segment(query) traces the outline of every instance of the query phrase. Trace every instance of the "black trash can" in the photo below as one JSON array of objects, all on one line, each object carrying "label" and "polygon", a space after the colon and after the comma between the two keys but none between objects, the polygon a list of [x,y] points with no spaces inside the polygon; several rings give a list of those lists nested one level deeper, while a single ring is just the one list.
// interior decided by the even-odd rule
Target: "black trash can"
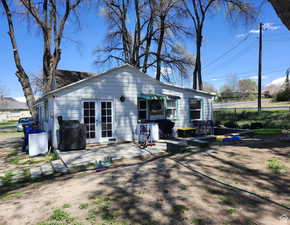
[{"label": "black trash can", "polygon": [[86,129],[84,124],[80,124],[80,122],[76,120],[62,120],[62,118],[58,118],[60,127],[59,130],[59,143],[58,148],[60,151],[81,150],[86,148]]},{"label": "black trash can", "polygon": [[166,119],[160,119],[162,120],[158,120],[154,121],[157,122],[159,126],[159,134],[160,138],[168,138],[172,137],[173,129],[175,125],[175,123],[170,120]]}]

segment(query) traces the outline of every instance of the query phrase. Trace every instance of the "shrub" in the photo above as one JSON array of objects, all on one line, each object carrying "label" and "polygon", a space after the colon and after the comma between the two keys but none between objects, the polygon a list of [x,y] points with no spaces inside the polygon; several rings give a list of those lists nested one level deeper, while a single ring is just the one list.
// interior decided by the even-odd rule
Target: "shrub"
[{"label": "shrub", "polygon": [[263,128],[264,127],[262,123],[260,122],[253,122],[253,124],[252,122],[250,126],[251,128],[252,129],[256,129]]},{"label": "shrub", "polygon": [[233,121],[228,121],[224,123],[224,126],[230,128],[237,128],[238,126],[237,122]]},{"label": "shrub", "polygon": [[252,93],[250,93],[245,100],[253,101],[257,99],[257,95]]},{"label": "shrub", "polygon": [[286,90],[279,91],[276,95],[275,98],[276,101],[290,101],[290,89],[286,89]]}]

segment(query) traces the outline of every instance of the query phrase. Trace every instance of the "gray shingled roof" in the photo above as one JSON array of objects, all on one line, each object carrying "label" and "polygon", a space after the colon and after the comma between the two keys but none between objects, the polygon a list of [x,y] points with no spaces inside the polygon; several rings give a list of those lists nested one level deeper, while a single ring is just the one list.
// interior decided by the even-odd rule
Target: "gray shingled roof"
[{"label": "gray shingled roof", "polygon": [[57,70],[55,75],[56,79],[56,88],[60,88],[70,84],[73,83],[74,83],[83,79],[85,79],[95,75],[96,74],[93,74],[85,72],[74,71],[62,70]]},{"label": "gray shingled roof", "polygon": [[0,110],[7,110],[24,109],[28,109],[27,105],[25,104],[27,103],[20,102],[11,97],[0,97]]}]

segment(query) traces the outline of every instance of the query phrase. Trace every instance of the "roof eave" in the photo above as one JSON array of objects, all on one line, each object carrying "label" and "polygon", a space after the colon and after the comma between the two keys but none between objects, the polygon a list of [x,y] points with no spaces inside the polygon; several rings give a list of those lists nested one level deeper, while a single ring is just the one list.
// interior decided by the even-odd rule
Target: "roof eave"
[{"label": "roof eave", "polygon": [[90,77],[86,79],[81,79],[83,80],[78,81],[62,87],[51,91],[47,93],[37,100],[36,103],[38,103],[42,101],[43,99],[60,91],[68,88],[78,84],[84,82],[88,81],[97,77],[105,75],[109,73],[123,68],[128,67],[150,78],[154,81],[159,83],[161,85],[169,87],[176,88],[183,90],[191,91],[192,92],[199,93],[211,96],[216,96],[216,94],[215,93],[211,93],[204,91],[200,90],[196,90],[188,88],[185,88],[169,84],[167,84],[155,79],[148,75],[142,72],[133,66],[129,64],[124,64],[124,65],[117,67],[111,69],[106,71],[99,74],[95,74],[95,76]]}]

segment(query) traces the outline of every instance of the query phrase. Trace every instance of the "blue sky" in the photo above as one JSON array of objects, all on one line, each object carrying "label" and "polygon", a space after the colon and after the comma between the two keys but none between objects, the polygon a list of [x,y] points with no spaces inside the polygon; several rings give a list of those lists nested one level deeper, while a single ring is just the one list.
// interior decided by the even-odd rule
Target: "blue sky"
[{"label": "blue sky", "polygon": [[[282,23],[266,0],[257,23],[246,26],[233,24],[225,19],[222,13],[209,17],[206,24],[204,35],[204,42],[202,51],[203,55],[202,59],[204,67],[203,77],[205,81],[212,84],[217,88],[227,82],[227,77],[231,74],[235,73],[239,79],[250,78],[255,79],[257,74],[258,52],[258,36],[255,32],[258,28],[258,22],[268,23],[268,29],[264,31],[263,82],[264,85],[284,75],[286,70],[290,65],[289,55],[290,49],[290,32],[281,24]],[[82,14],[81,23],[81,29],[78,29],[74,26],[68,25],[64,35],[69,38],[63,41],[62,48],[62,58],[58,68],[72,70],[91,72],[98,72],[103,70],[103,68],[99,68],[94,65],[95,56],[92,54],[95,48],[102,45],[106,29],[106,25],[98,13],[96,8],[92,7],[89,9],[81,9],[86,12]],[[18,20],[15,25],[16,35],[23,64],[29,74],[38,74],[41,70],[41,57],[42,41],[37,29],[27,29],[23,21]],[[1,26],[0,33],[0,60],[1,64],[0,71],[1,76],[0,85],[4,86],[8,95],[14,97],[19,97],[23,96],[22,90],[14,74],[16,69],[14,63],[12,55],[11,46],[7,32],[7,27],[5,22],[5,26]],[[194,45],[194,40],[179,40],[187,44],[188,51],[193,51]],[[237,45],[239,46],[216,62],[216,59],[230,49]],[[79,42],[76,46],[75,41]]]}]

